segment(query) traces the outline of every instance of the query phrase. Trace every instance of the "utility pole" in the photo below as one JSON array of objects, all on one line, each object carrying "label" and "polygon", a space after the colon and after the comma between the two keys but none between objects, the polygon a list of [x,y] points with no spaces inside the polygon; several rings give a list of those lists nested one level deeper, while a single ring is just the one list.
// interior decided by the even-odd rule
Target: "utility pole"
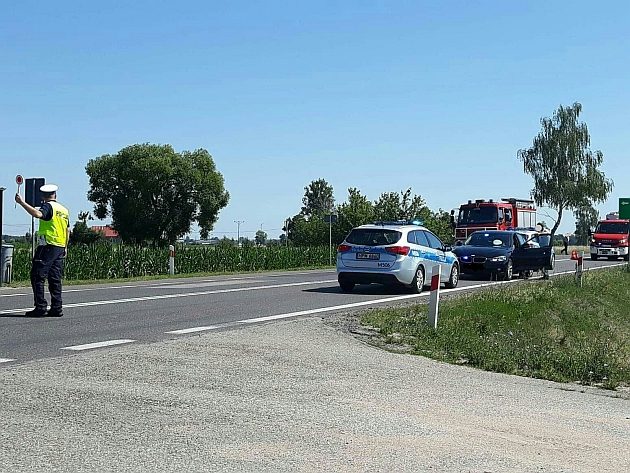
[{"label": "utility pole", "polygon": [[240,225],[246,221],[236,220],[233,222],[237,224],[237,247],[241,248],[240,247]]},{"label": "utility pole", "polygon": [[[2,247],[3,225],[3,195],[6,188],[4,187],[0,187],[0,258],[3,258],[0,261],[0,268],[4,269],[4,260],[3,262],[4,256],[1,247]],[[4,271],[0,271],[0,287],[3,285]]]}]

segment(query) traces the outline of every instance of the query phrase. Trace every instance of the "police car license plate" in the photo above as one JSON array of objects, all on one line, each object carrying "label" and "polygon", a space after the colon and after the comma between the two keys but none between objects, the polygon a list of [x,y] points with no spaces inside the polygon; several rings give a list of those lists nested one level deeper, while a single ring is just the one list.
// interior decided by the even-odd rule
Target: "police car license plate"
[{"label": "police car license plate", "polygon": [[380,254],[376,253],[356,253],[356,259],[359,260],[379,260],[380,258]]}]

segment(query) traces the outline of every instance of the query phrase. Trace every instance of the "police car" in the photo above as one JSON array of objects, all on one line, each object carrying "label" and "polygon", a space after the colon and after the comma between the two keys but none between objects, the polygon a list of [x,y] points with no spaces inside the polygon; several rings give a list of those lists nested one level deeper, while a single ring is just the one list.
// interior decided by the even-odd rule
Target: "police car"
[{"label": "police car", "polygon": [[359,226],[353,229],[338,247],[337,256],[337,272],[339,285],[343,292],[351,292],[356,284],[364,284],[377,283],[387,285],[403,285],[410,288],[416,293],[420,293],[430,279],[433,266],[437,265],[441,266],[441,281],[449,288],[455,288],[459,281],[460,270],[458,260],[449,247],[443,244],[441,240],[429,230],[418,223],[398,222],[377,222],[373,224]]}]

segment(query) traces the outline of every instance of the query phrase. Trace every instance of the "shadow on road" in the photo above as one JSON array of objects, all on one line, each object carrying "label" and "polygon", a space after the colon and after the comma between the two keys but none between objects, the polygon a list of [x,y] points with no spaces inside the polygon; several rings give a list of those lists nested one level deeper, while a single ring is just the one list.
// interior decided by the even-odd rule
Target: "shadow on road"
[{"label": "shadow on road", "polygon": [[[368,295],[399,295],[408,294],[409,290],[404,287],[388,286],[377,284],[357,284],[350,294],[361,295],[359,294]],[[302,292],[328,294],[346,294],[341,291],[340,286],[330,286],[326,287],[321,287],[305,289]]]}]

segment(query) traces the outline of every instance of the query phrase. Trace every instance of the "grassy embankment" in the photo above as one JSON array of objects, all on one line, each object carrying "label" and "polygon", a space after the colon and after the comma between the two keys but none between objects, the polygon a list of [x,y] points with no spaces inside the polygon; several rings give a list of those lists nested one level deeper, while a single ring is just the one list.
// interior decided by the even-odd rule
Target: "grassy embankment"
[{"label": "grassy embankment", "polygon": [[362,324],[379,329],[384,342],[409,345],[412,353],[451,363],[462,364],[492,371],[563,382],[576,382],[613,389],[619,386],[630,386],[630,271],[626,267],[607,270],[593,271],[585,273],[583,289],[577,286],[572,276],[557,277],[550,280],[511,285],[489,291],[482,291],[441,301],[438,329],[434,330],[427,326],[427,307],[424,303],[404,308],[372,310],[362,316]]}]

